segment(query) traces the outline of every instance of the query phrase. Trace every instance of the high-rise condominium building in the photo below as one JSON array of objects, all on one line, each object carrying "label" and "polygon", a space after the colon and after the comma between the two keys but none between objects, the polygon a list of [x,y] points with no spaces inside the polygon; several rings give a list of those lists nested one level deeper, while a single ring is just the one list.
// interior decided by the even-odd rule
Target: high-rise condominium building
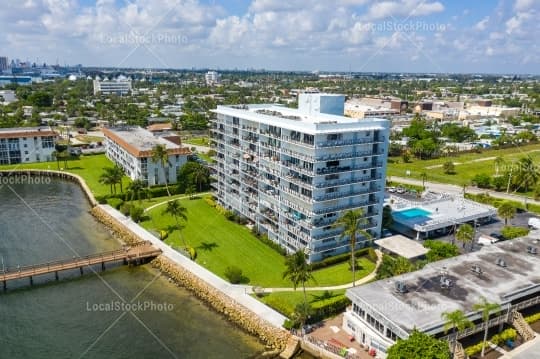
[{"label": "high-rise condominium building", "polygon": [[[307,253],[311,262],[350,250],[348,238],[341,238],[342,229],[331,226],[346,210],[363,209],[366,221],[362,226],[374,237],[380,236],[389,130],[389,121],[374,119],[361,121],[343,116],[344,100],[343,95],[313,94],[300,94],[298,110],[272,105],[218,106],[212,132],[216,144],[217,158],[214,187],[219,203],[252,221],[259,231],[267,234],[269,238],[291,252],[301,249]],[[359,236],[359,248],[366,238]]]},{"label": "high-rise condominium building", "polygon": [[0,56],[0,71],[4,71],[8,69],[8,58],[6,57]]},{"label": "high-rise condominium building", "polygon": [[124,77],[120,77],[113,80],[102,80],[96,79],[93,81],[94,91],[94,95],[100,94],[105,95],[115,94],[121,96],[128,95],[132,89],[132,80]]},{"label": "high-rise condominium building", "polygon": [[211,86],[219,83],[220,81],[220,75],[218,72],[214,71],[208,71],[205,75],[205,80],[207,85]]}]

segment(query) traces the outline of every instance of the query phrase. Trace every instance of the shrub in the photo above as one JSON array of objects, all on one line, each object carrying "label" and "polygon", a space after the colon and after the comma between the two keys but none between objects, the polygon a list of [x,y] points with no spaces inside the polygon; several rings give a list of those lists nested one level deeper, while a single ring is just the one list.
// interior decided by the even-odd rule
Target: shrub
[{"label": "shrub", "polygon": [[431,262],[446,258],[457,256],[459,254],[459,250],[457,246],[452,244],[434,240],[426,240],[424,243],[424,247],[428,248],[429,252],[425,255],[429,262]]},{"label": "shrub", "polygon": [[456,173],[455,169],[455,165],[452,161],[448,161],[443,164],[443,170],[445,174],[454,174]]},{"label": "shrub", "polygon": [[120,208],[120,212],[126,216],[130,215],[132,204],[128,203],[124,203]]},{"label": "shrub", "polygon": [[238,267],[234,266],[230,266],[226,268],[224,273],[225,277],[229,280],[229,282],[233,284],[237,284],[241,283],[243,278],[243,274],[242,270]]},{"label": "shrub", "polygon": [[230,221],[234,221],[236,216],[234,212],[231,210],[226,210],[224,213],[225,218]]},{"label": "shrub", "polygon": [[211,197],[205,197],[204,199],[206,203],[212,207],[216,207],[217,205],[216,201]]},{"label": "shrub", "polygon": [[197,258],[197,252],[195,248],[190,246],[188,249],[189,254],[191,259],[194,260]]},{"label": "shrub", "polygon": [[343,296],[339,296],[323,302],[322,304],[317,302],[313,304],[313,312],[309,320],[310,323],[315,323],[327,318],[337,315],[343,312],[351,303],[351,301],[347,297]]},{"label": "shrub", "polygon": [[540,313],[536,313],[536,314],[529,316],[528,316],[524,318],[527,323],[530,324],[536,322],[540,320]]},{"label": "shrub", "polygon": [[107,204],[108,202],[107,203],[108,197],[106,196],[95,196],[96,201],[100,204]]},{"label": "shrub", "polygon": [[[482,348],[482,342],[479,343],[466,348],[465,349],[465,353],[470,357],[475,355],[481,352]],[[489,345],[488,347],[486,343],[486,348],[489,348]]]},{"label": "shrub", "polygon": [[284,256],[287,255],[287,251],[277,243],[269,239],[267,234],[263,234],[257,237],[257,238],[262,242],[268,246],[273,249],[280,254]]},{"label": "shrub", "polygon": [[374,249],[370,247],[368,248],[367,249],[367,257],[371,262],[376,263],[378,259],[378,257]]},{"label": "shrub", "polygon": [[137,223],[141,221],[144,215],[144,208],[137,206],[131,206],[129,213],[129,214],[133,221],[137,222]]},{"label": "shrub", "polygon": [[491,184],[491,176],[485,173],[479,173],[481,174],[477,174],[473,177],[472,182],[473,184],[480,188],[489,188]]},{"label": "shrub", "polygon": [[525,236],[529,233],[529,228],[517,227],[506,226],[501,230],[501,234],[507,239],[512,239]]},{"label": "shrub", "polygon": [[116,209],[120,209],[124,202],[122,199],[116,198],[108,198],[106,201],[110,206]]},{"label": "shrub", "polygon": [[[336,264],[345,262],[346,261],[350,261],[350,252],[330,257],[318,262],[312,263],[312,270],[316,270],[328,267]],[[376,255],[372,248],[362,248],[362,249],[355,251],[355,258],[359,258],[367,255],[367,258],[371,260],[369,256],[369,249],[373,251],[376,262]]]},{"label": "shrub", "polygon": [[212,157],[216,155],[218,153],[215,150],[211,149],[207,151],[206,155],[210,157]]},{"label": "shrub", "polygon": [[167,239],[169,234],[166,230],[160,230],[159,235],[160,233],[160,239],[163,240]]}]

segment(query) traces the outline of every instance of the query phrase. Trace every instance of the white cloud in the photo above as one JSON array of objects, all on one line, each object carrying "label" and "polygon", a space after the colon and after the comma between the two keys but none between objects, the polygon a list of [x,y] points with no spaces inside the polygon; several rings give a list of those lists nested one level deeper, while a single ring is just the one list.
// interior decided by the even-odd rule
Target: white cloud
[{"label": "white cloud", "polygon": [[488,22],[489,22],[490,18],[491,17],[487,16],[484,18],[476,24],[474,28],[480,31],[482,31],[486,30]]},{"label": "white cloud", "polygon": [[434,2],[428,2],[421,0],[403,0],[399,1],[382,1],[374,3],[369,9],[369,10],[365,17],[374,20],[379,19],[383,19],[391,17],[412,17],[425,16],[444,11],[444,5],[438,1]]}]

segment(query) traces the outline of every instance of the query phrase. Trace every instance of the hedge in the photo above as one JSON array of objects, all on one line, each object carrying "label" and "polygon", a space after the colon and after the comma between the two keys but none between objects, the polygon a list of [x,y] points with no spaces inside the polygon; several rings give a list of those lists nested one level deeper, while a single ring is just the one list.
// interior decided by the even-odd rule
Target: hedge
[{"label": "hedge", "polygon": [[[312,270],[316,270],[324,268],[350,260],[350,253],[346,253],[327,258],[319,262],[312,263],[311,266]],[[355,252],[355,257],[358,258],[365,256],[372,261],[376,261],[376,255],[372,248],[363,248]]]},{"label": "hedge", "polygon": [[120,209],[124,202],[122,199],[116,198],[109,198],[105,200],[107,204],[108,204],[112,207],[116,209]]},{"label": "hedge", "polygon": [[[509,328],[494,336],[488,341],[498,346],[504,343],[508,340],[515,340],[517,336],[516,330],[512,328]],[[481,352],[482,348],[482,342],[474,345],[466,348],[465,351],[468,356],[472,356],[477,354]],[[489,346],[486,342],[486,350]]]},{"label": "hedge", "polygon": [[330,301],[326,302],[319,306],[315,303],[313,307],[313,313],[309,319],[309,323],[315,323],[327,318],[343,313],[346,308],[352,303],[347,297],[343,296],[338,296]]},{"label": "hedge", "polygon": [[540,313],[536,313],[536,314],[525,317],[524,320],[529,324],[531,324],[540,320]]}]

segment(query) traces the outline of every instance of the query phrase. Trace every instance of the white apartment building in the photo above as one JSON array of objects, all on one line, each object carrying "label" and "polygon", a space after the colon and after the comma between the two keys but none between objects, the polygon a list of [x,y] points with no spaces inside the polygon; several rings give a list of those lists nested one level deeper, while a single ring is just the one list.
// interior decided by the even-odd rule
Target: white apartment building
[{"label": "white apartment building", "polygon": [[219,83],[220,81],[220,75],[218,72],[214,71],[208,71],[205,75],[205,80],[207,85],[211,86]]},{"label": "white apartment building", "polygon": [[[189,148],[176,144],[163,137],[154,136],[151,132],[139,127],[123,127],[121,128],[104,128],[103,132],[106,138],[106,156],[125,170],[126,175],[133,180],[138,179],[145,181],[149,186],[176,183],[178,169],[186,163],[188,155],[191,153]],[[168,157],[168,165],[166,169],[161,163],[152,161],[152,151],[156,145],[162,145],[167,149]]]},{"label": "white apartment building", "polygon": [[0,164],[12,164],[38,162],[46,162],[52,160],[55,149],[55,142],[58,136],[50,127],[30,127],[26,128],[8,128],[0,129]]},{"label": "white apartment building", "polygon": [[132,89],[132,81],[129,79],[124,77],[120,77],[113,80],[101,80],[98,78],[93,81],[94,91],[94,95],[101,94],[106,95],[115,94],[120,96],[128,95]]},{"label": "white apartment building", "polygon": [[[216,143],[215,190],[220,204],[250,219],[261,232],[268,234],[269,238],[291,252],[301,249],[305,250],[312,262],[350,250],[348,240],[339,238],[342,230],[331,226],[345,210],[363,208],[368,222],[364,227],[376,238],[380,233],[386,169],[389,128],[389,121],[377,119],[359,121],[343,116],[343,96],[305,93],[299,96],[299,110],[270,105],[217,106],[212,133]],[[366,238],[358,238],[359,247]]]}]

